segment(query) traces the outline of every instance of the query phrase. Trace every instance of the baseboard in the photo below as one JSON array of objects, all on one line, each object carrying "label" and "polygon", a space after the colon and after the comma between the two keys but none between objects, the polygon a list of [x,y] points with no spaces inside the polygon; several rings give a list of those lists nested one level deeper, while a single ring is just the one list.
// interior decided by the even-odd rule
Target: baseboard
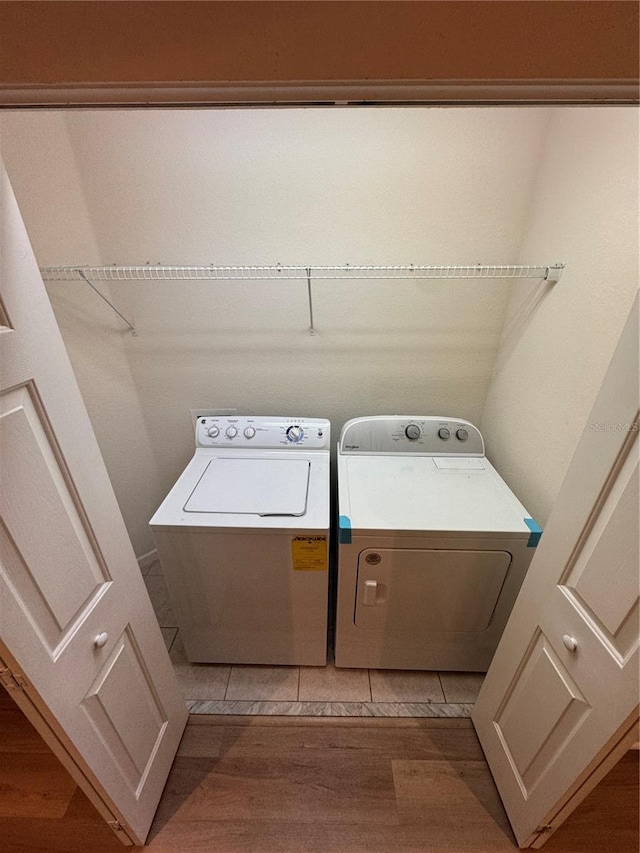
[{"label": "baseboard", "polygon": [[137,558],[137,561],[141,571],[146,570],[157,558],[157,550],[153,549]]}]

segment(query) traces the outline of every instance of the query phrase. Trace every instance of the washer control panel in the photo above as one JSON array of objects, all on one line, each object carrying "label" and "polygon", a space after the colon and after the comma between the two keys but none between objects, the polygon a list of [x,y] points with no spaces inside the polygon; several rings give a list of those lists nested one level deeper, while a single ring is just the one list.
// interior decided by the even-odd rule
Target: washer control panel
[{"label": "washer control panel", "polygon": [[245,448],[278,449],[285,448],[330,449],[330,422],[324,419],[255,417],[249,416],[202,416],[196,420],[196,447],[206,447],[227,448],[232,447]]},{"label": "washer control panel", "polygon": [[484,456],[484,444],[480,431],[471,423],[462,419],[428,416],[376,416],[353,419],[347,422],[342,429],[339,444],[339,453],[344,454],[358,454],[415,453],[425,455],[450,455]]}]

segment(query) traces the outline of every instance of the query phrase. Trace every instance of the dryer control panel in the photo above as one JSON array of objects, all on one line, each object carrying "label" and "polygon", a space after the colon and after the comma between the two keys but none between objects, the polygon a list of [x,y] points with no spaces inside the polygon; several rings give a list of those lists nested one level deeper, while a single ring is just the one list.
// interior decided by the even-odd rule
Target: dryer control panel
[{"label": "dryer control panel", "polygon": [[376,416],[359,418],[348,421],[342,428],[339,445],[339,452],[344,455],[355,454],[375,454],[398,453],[438,456],[484,456],[484,443],[480,432],[477,427],[465,420],[446,417],[424,416]]},{"label": "dryer control panel", "polygon": [[280,449],[285,448],[330,449],[330,422],[324,419],[294,418],[278,418],[258,416],[202,416],[196,420],[196,447],[227,448],[232,447],[243,448]]}]

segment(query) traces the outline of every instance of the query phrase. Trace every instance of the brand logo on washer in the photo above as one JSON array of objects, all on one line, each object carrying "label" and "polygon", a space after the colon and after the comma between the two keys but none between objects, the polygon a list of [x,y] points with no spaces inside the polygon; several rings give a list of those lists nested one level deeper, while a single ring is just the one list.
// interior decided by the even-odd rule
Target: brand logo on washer
[{"label": "brand logo on washer", "polygon": [[359,449],[360,447],[359,445],[353,444],[347,444],[346,446],[345,444],[345,449],[349,450],[354,449]]},{"label": "brand logo on washer", "polygon": [[366,562],[371,565],[378,565],[381,561],[381,556],[376,553],[369,553],[365,558]]}]

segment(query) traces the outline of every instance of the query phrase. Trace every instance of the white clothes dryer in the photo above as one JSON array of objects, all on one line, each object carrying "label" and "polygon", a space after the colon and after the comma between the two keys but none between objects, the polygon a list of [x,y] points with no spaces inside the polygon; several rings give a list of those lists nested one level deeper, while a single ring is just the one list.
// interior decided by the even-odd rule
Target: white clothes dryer
[{"label": "white clothes dryer", "polygon": [[320,419],[249,417],[198,417],[196,424],[196,453],[150,522],[160,561],[188,659],[192,662],[311,665],[326,665],[328,586],[329,484],[330,423]]},{"label": "white clothes dryer", "polygon": [[381,416],[352,419],[342,428],[338,449],[339,533],[338,556],[338,587],[335,660],[338,667],[487,671],[542,531],[486,458],[481,432],[469,421],[444,417]]}]

